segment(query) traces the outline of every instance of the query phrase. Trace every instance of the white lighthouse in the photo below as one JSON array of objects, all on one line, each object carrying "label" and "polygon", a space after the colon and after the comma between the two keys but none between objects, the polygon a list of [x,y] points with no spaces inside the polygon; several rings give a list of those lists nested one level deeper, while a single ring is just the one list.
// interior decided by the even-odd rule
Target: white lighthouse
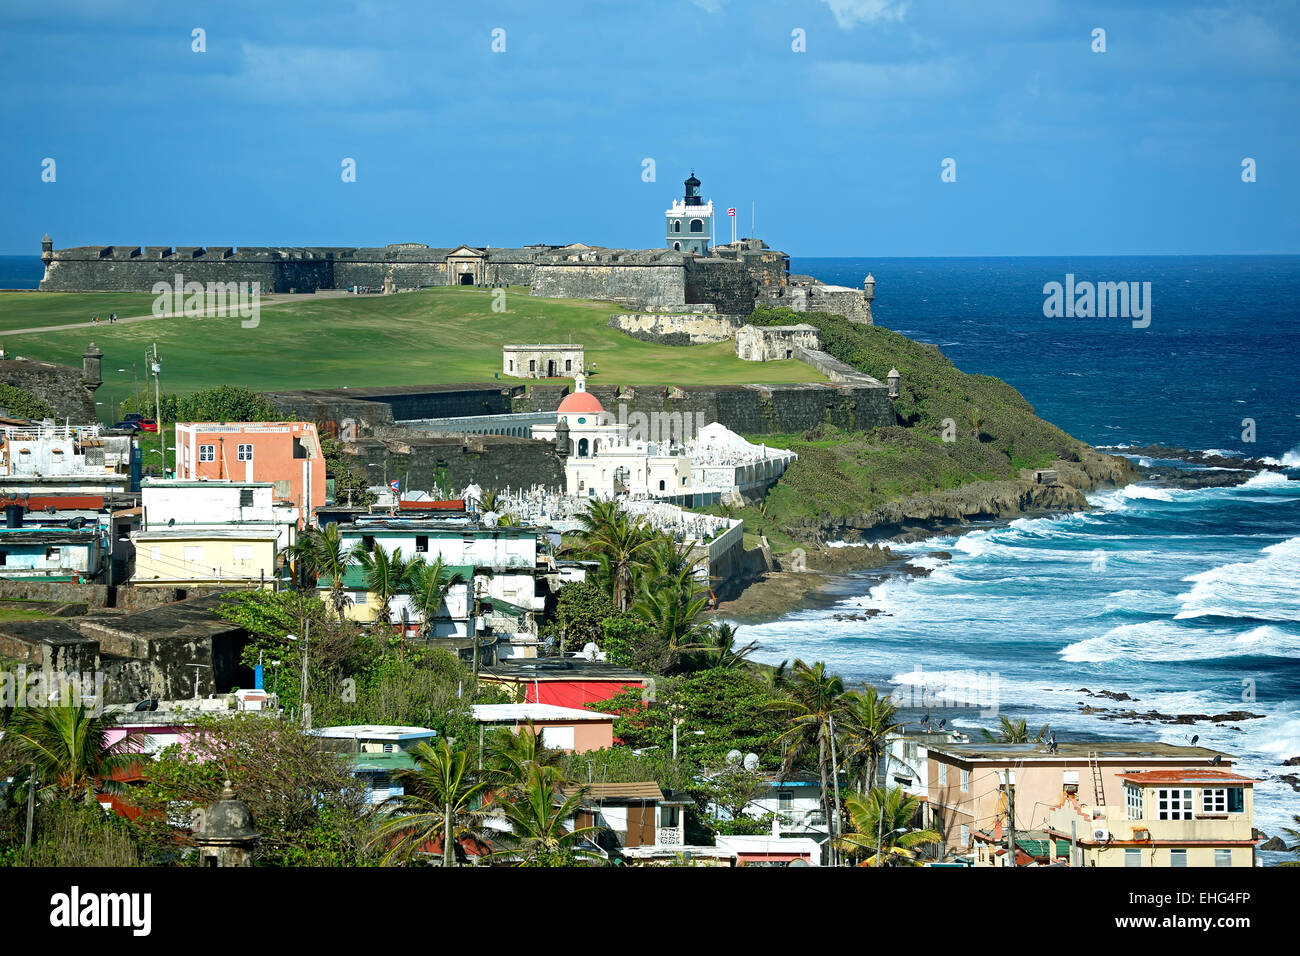
[{"label": "white lighthouse", "polygon": [[705,255],[709,254],[713,236],[713,225],[714,209],[713,202],[704,203],[699,194],[700,184],[693,171],[684,184],[686,191],[682,200],[675,200],[666,213],[667,245],[669,249]]}]

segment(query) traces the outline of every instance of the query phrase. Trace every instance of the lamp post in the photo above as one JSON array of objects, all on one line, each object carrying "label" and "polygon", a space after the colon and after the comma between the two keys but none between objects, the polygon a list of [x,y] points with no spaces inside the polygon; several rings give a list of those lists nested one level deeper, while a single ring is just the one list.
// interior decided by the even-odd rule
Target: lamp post
[{"label": "lamp post", "polygon": [[[138,415],[140,411],[140,405],[138,381],[137,363],[133,361],[130,363],[133,376],[135,398],[135,411]],[[119,367],[118,371],[124,373],[127,369]]]}]

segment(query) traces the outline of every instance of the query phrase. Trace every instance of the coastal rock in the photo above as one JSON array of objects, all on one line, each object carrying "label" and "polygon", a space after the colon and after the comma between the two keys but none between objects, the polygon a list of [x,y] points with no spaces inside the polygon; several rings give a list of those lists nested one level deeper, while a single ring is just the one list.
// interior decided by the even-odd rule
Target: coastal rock
[{"label": "coastal rock", "polygon": [[1087,687],[1079,688],[1079,693],[1084,693],[1090,696],[1098,698],[1105,698],[1117,701],[1134,701],[1139,700],[1123,692],[1112,692],[1107,690],[1103,690],[1096,692],[1092,692]]},{"label": "coastal rock", "polygon": [[1257,846],[1259,850],[1275,852],[1286,852],[1289,848],[1285,842],[1276,836],[1272,836]]},{"label": "coastal rock", "polygon": [[1203,722],[1212,722],[1217,724],[1254,719],[1261,719],[1266,715],[1243,711],[1234,711],[1215,715],[1199,714],[1181,714],[1175,715],[1165,714],[1155,711],[1139,712],[1135,710],[1119,711],[1113,709],[1093,707],[1085,704],[1081,706],[1080,712],[1084,714],[1095,714],[1106,720],[1132,720],[1182,725],[1188,725]]},{"label": "coastal rock", "polygon": [[1300,766],[1300,756],[1296,756],[1287,759],[1281,763],[1284,766]]}]

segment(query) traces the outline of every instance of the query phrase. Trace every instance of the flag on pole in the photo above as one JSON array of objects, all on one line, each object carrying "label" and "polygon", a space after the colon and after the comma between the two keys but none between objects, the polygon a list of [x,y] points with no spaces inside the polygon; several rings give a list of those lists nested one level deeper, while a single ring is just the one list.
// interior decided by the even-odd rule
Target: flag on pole
[{"label": "flag on pole", "polygon": [[736,215],[736,207],[729,207],[727,210],[727,215],[734,218]]},{"label": "flag on pole", "polygon": [[400,493],[400,480],[394,480],[390,482],[390,486],[393,492]]}]

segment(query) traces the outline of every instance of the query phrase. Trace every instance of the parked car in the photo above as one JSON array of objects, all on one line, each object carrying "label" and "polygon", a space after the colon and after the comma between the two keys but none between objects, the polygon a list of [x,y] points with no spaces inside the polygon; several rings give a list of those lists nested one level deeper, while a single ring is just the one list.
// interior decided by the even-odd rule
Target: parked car
[{"label": "parked car", "polygon": [[134,422],[139,429],[150,432],[158,432],[158,426],[156,421],[137,413],[129,413],[124,416],[124,421],[130,422]]},{"label": "parked car", "polygon": [[133,432],[141,430],[139,422],[128,418],[113,425],[112,428],[115,430],[128,430]]}]

